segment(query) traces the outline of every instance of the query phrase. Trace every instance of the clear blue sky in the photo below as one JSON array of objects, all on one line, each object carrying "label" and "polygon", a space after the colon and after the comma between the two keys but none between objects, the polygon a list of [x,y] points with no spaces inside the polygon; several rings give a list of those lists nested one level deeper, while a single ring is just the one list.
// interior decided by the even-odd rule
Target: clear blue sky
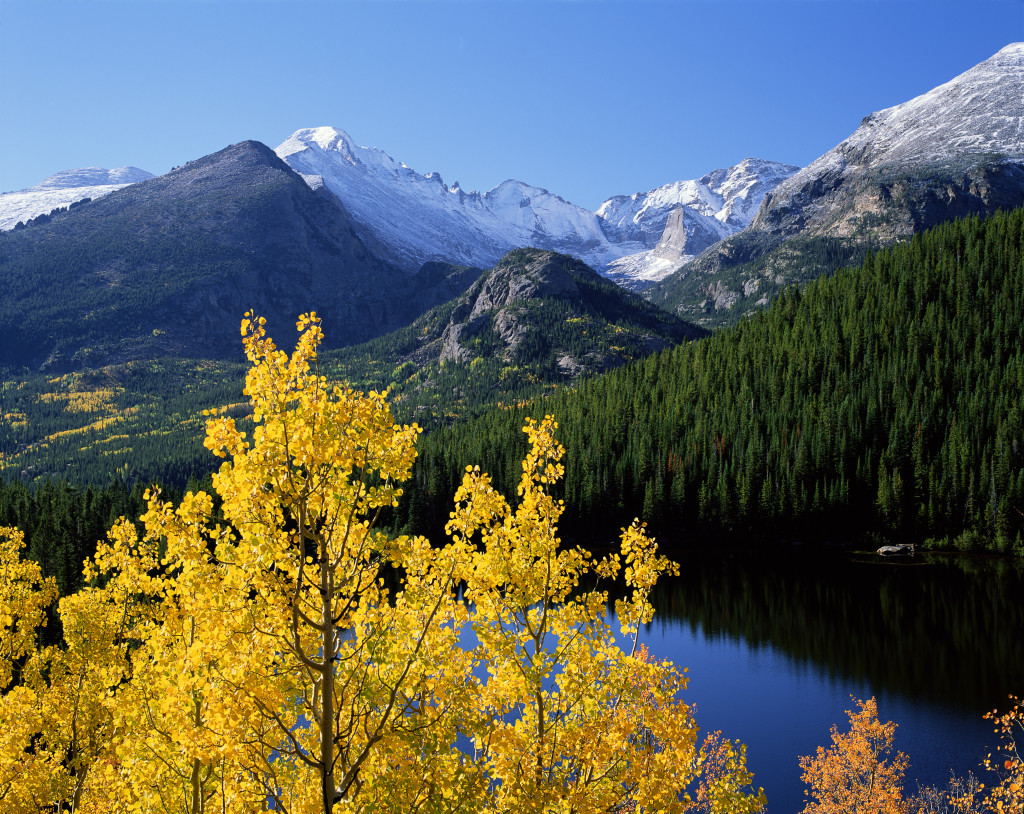
[{"label": "clear blue sky", "polygon": [[804,166],[850,134],[865,115],[930,90],[1024,36],[1024,0],[622,0],[479,0],[475,2],[300,0],[0,0],[0,192],[29,187],[56,171],[84,166],[136,166],[158,173],[243,139],[258,139],[274,148],[296,129],[330,124],[347,130],[360,145],[377,146],[422,173],[437,170],[447,181],[483,191],[510,177],[540,186],[580,205],[595,209],[603,199],[701,175],[752,155]]}]

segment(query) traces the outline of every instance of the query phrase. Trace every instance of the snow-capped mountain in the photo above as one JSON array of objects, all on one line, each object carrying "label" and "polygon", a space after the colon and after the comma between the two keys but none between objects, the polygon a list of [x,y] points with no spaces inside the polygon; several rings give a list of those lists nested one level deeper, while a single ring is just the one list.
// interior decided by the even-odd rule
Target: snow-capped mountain
[{"label": "snow-capped mountain", "polygon": [[[464,191],[458,183],[448,186],[436,171],[423,175],[378,149],[358,146],[346,132],[329,126],[298,131],[277,148],[277,153],[315,188],[323,185],[337,196],[366,234],[363,239],[395,263],[413,270],[429,260],[488,267],[511,249],[528,246],[571,254],[630,287],[660,278],[705,247],[745,226],[768,190],[798,168],[750,158],[735,167],[713,172],[698,181],[677,182],[650,192],[611,198],[593,213],[545,190],[511,179],[484,193]],[[669,217],[677,209],[683,216]],[[673,232],[665,234],[671,220]]]},{"label": "snow-capped mountain", "polygon": [[0,230],[12,229],[19,222],[24,222],[60,207],[64,207],[86,198],[96,199],[122,187],[154,177],[150,172],[134,167],[122,167],[110,170],[97,167],[88,167],[59,172],[28,189],[0,194]]},{"label": "snow-capped mountain", "polygon": [[779,226],[841,236],[856,232],[865,213],[885,202],[864,199],[855,206],[842,206],[834,193],[839,191],[848,199],[851,186],[870,175],[898,177],[930,173],[932,166],[960,172],[979,165],[1024,159],[1024,43],[1015,43],[1002,48],[997,54],[944,84],[909,101],[868,115],[850,137],[780,184],[755,220],[755,228]]},{"label": "snow-capped mountain", "polygon": [[0,366],[63,370],[165,356],[239,359],[238,319],[248,309],[256,310],[280,341],[295,341],[295,315],[316,309],[334,346],[357,343],[406,325],[430,307],[462,292],[476,276],[443,267],[412,276],[381,261],[357,238],[352,221],[329,193],[314,191],[265,144],[248,140],[189,162],[161,176],[133,184],[26,228],[0,232]]},{"label": "snow-capped mountain", "polygon": [[299,130],[277,148],[277,154],[315,186],[322,183],[340,199],[353,218],[371,233],[374,242],[392,261],[409,268],[417,268],[425,261],[443,261],[489,268],[511,248],[530,245],[602,256],[610,251],[597,216],[542,189],[509,180],[486,193],[466,192],[456,183],[449,187],[435,171],[422,176],[378,149],[357,146],[348,134],[333,127]]},{"label": "snow-capped mountain", "polygon": [[766,195],[781,182],[798,171],[798,167],[749,157],[733,167],[713,171],[698,180],[682,181],[666,185],[649,192],[610,198],[596,212],[604,221],[606,231],[621,247],[635,242],[639,248],[612,261],[602,271],[609,276],[635,288],[639,282],[648,283],[658,281],[691,260],[703,250],[747,226],[755,215]]},{"label": "snow-capped mountain", "polygon": [[806,283],[841,266],[859,263],[869,249],[903,239],[950,219],[1020,207],[1024,202],[1024,43],[1015,43],[942,85],[904,103],[868,115],[846,140],[774,187],[747,228],[706,250],[693,262],[670,275],[649,292],[651,300],[710,327],[736,318],[737,314],[767,305],[773,292],[787,285]]}]

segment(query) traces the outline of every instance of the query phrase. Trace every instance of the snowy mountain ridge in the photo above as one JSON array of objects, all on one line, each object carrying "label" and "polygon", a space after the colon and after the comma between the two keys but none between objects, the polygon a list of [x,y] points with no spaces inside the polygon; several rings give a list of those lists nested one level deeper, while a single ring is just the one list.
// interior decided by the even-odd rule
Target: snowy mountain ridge
[{"label": "snowy mountain ridge", "polygon": [[[666,276],[710,245],[729,236],[748,224],[767,193],[798,168],[757,159],[746,159],[736,166],[711,172],[700,179],[674,182],[650,191],[611,197],[593,213],[542,188],[510,179],[483,193],[464,190],[457,181],[449,186],[437,172],[421,174],[377,148],[359,146],[345,131],[330,126],[298,130],[275,150],[315,191],[324,188],[338,198],[356,223],[367,246],[386,259],[412,272],[431,260],[488,268],[513,248],[532,247],[573,255],[628,288],[641,288]],[[90,167],[59,172],[29,189],[0,195],[0,231],[86,198],[96,199],[126,185],[154,177],[135,167],[108,169]]]},{"label": "snowy mountain ridge", "polygon": [[706,327],[716,327],[770,303],[773,293],[788,285],[800,285],[845,265],[858,265],[869,251],[894,243],[949,220],[1016,208],[1024,204],[1024,43],[1014,43],[941,85],[907,101],[867,115],[851,135],[803,169],[778,183],[747,228],[710,247],[691,263],[679,268],[649,292],[650,300]]},{"label": "snowy mountain ridge", "polygon": [[154,177],[150,172],[134,167],[122,167],[111,170],[98,167],[88,167],[59,172],[28,189],[0,194],[0,230],[13,229],[18,222],[24,222],[60,207],[64,207],[86,198],[96,199],[125,186]]},{"label": "snowy mountain ridge", "polygon": [[567,250],[570,246],[585,247],[591,255],[608,244],[596,215],[541,189],[510,179],[484,194],[464,191],[458,183],[448,186],[437,171],[421,175],[376,148],[358,147],[347,133],[336,128],[322,127],[297,131],[277,149],[277,154],[303,176],[317,176],[340,200],[356,221],[366,227],[391,260],[413,269],[430,260],[489,267],[509,249],[544,242],[543,248]]},{"label": "snowy mountain ridge", "polygon": [[629,287],[639,287],[662,279],[697,256],[701,251],[746,227],[754,217],[766,195],[781,182],[798,171],[797,167],[749,157],[733,167],[716,170],[697,180],[675,182],[645,193],[614,197],[604,202],[597,212],[606,224],[606,230],[621,236],[624,241],[636,241],[645,247],[638,252],[626,254],[611,261],[602,271],[608,276]]},{"label": "snowy mountain ridge", "polygon": [[[699,180],[675,182],[649,192],[611,198],[593,213],[541,188],[510,179],[484,193],[463,190],[457,182],[448,187],[438,172],[422,175],[378,148],[359,147],[345,131],[330,126],[299,130],[277,148],[277,154],[313,185],[329,188],[389,259],[412,270],[431,260],[489,268],[510,249],[529,246],[571,254],[630,288],[664,276],[711,243],[726,237],[748,224],[768,191],[798,168],[750,158],[735,167],[710,173]],[[672,239],[660,249],[673,211],[679,209],[690,217],[674,218],[675,229],[689,232],[687,240]],[[683,245],[683,252],[671,251],[664,246]]]},{"label": "snowy mountain ridge", "polygon": [[[798,206],[811,198],[808,191],[826,182],[828,187],[838,187],[845,179],[873,171],[894,168],[903,173],[938,164],[967,164],[1001,158],[1020,159],[1024,156],[1024,43],[1014,43],[1006,46],[993,56],[945,83],[911,100],[868,115],[847,139],[777,186],[763,212],[755,220],[760,224],[773,208]],[[828,212],[812,205],[803,220],[811,222],[828,216]]]}]

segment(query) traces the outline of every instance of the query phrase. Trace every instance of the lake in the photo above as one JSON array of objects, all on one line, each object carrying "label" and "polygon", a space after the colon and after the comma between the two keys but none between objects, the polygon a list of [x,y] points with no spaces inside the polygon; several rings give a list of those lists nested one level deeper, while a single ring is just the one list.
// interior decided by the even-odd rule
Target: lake
[{"label": "lake", "polygon": [[831,724],[847,729],[846,711],[855,707],[851,698],[877,697],[880,718],[897,722],[896,746],[911,758],[904,789],[914,791],[918,783],[945,785],[950,773],[980,772],[981,757],[996,746],[996,736],[981,714],[997,707],[1004,712],[1009,694],[1024,695],[1024,562],[993,557],[925,554],[905,561],[885,560],[872,554],[792,549],[720,554],[674,552],[683,573],[659,584],[654,601],[659,615],[640,635],[654,655],[688,668],[690,683],[684,698],[697,706],[698,724],[747,744],[748,765],[767,795],[769,814],[801,812],[804,802],[798,758],[828,743]]}]

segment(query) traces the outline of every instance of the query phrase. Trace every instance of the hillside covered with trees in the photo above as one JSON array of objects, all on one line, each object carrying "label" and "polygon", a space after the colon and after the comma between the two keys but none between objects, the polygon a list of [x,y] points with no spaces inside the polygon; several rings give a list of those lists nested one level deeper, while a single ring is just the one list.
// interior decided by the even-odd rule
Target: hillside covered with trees
[{"label": "hillside covered with trees", "polygon": [[[944,224],[801,290],[789,289],[765,312],[708,338],[661,351],[624,368],[573,384],[554,364],[553,348],[579,342],[578,357],[591,352],[595,328],[604,340],[620,328],[586,313],[539,323],[535,337],[546,352],[532,367],[526,357],[490,358],[481,343],[478,356],[460,361],[416,356],[450,325],[455,302],[431,311],[413,328],[363,346],[324,355],[324,372],[362,386],[391,387],[397,416],[433,427],[420,438],[414,480],[389,522],[441,538],[450,500],[467,461],[480,461],[507,490],[513,488],[524,449],[519,431],[525,416],[555,415],[568,451],[565,491],[567,531],[586,537],[639,516],[673,539],[725,536],[744,543],[768,539],[839,541],[873,539],[946,540],[962,547],[1019,548],[1024,520],[1024,443],[1020,401],[1024,376],[1020,314],[1024,312],[1022,210]],[[241,366],[166,360],[51,378],[38,375],[3,387],[4,422],[10,427],[0,453],[6,477],[30,481],[42,475],[105,487],[114,473],[130,484],[137,478],[177,487],[214,469],[214,462],[200,445],[201,409],[227,403],[242,421]],[[530,307],[544,315],[563,315],[560,302],[540,300]],[[500,343],[490,316],[479,339]]]},{"label": "hillside covered with trees", "polygon": [[749,542],[765,538],[839,540],[868,536],[908,540],[949,539],[964,547],[1022,548],[1024,521],[1024,426],[1020,407],[1024,383],[1024,253],[1024,210],[945,223],[904,243],[869,256],[861,266],[783,293],[776,304],[742,324],[698,342],[679,346],[526,406],[495,411],[473,422],[430,434],[421,441],[412,492],[395,521],[417,529],[437,529],[447,518],[434,497],[451,493],[465,461],[480,461],[504,487],[515,480],[522,446],[514,440],[525,415],[555,414],[568,452],[565,491],[568,527],[578,535],[594,535],[611,520],[620,526],[641,515],[659,532],[677,539],[721,534]]},{"label": "hillside covered with trees", "polygon": [[[227,461],[212,481],[222,510],[216,519],[210,492],[189,493],[178,505],[147,489],[142,523],[117,522],[84,566],[85,587],[59,599],[57,582],[26,557],[23,532],[0,526],[0,721],[0,801],[14,811],[285,811],[303,814],[439,812],[680,811],[697,799],[711,811],[750,814],[764,810],[765,797],[747,768],[743,744],[700,732],[694,709],[679,696],[687,677],[670,662],[653,658],[637,639],[655,612],[648,599],[660,576],[678,571],[637,523],[621,536],[621,555],[594,560],[584,549],[562,547],[556,530],[563,506],[552,493],[564,470],[552,420],[526,424],[530,439],[514,511],[477,468],[454,495],[450,541],[439,556],[426,539],[386,534],[373,521],[398,499],[415,457],[416,426],[396,424],[384,397],[329,384],[313,365],[322,336],[319,320],[303,314],[295,353],[278,352],[258,318],[243,320],[242,332],[251,367],[246,383],[257,427],[250,440],[224,411],[212,411],[205,446]],[[43,630],[55,615],[63,631],[62,647],[44,647]],[[605,586],[621,574],[614,626]]]}]

